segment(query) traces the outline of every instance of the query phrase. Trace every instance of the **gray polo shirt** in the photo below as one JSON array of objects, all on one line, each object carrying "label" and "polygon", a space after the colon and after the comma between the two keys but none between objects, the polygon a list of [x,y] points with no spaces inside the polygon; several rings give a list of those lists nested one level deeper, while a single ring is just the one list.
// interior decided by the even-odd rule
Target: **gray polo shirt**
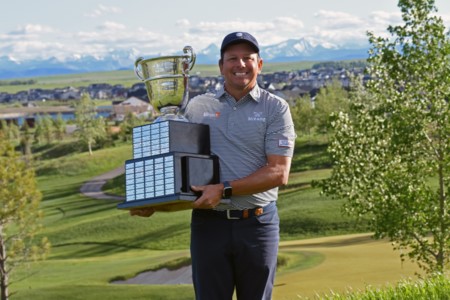
[{"label": "gray polo shirt", "polygon": [[[256,86],[253,90],[243,98],[237,101],[222,89],[215,94],[207,93],[191,99],[184,115],[192,122],[210,125],[211,145],[211,152],[219,157],[220,165],[220,181],[230,181],[246,177],[267,164],[267,155],[277,155],[293,157],[294,144],[296,136],[288,103],[284,100]],[[241,209],[267,205],[270,201],[276,201],[278,196],[278,187],[263,192],[251,195],[239,196],[232,196],[231,205],[221,204],[216,209]]]}]

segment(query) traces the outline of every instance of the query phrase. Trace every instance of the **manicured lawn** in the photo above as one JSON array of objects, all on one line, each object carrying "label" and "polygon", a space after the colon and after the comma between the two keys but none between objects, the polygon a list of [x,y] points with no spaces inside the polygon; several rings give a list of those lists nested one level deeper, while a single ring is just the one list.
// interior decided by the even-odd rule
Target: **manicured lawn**
[{"label": "manicured lawn", "polygon": [[[128,279],[142,272],[189,255],[190,211],[184,211],[156,214],[150,218],[130,217],[127,212],[116,209],[118,202],[110,200],[96,200],[85,197],[79,193],[79,188],[86,180],[122,165],[131,155],[131,147],[126,145],[96,151],[92,157],[85,153],[76,153],[63,156],[57,151],[36,163],[39,187],[43,194],[42,209],[45,214],[42,236],[47,236],[53,245],[52,251],[46,261],[24,265],[11,276],[11,292],[17,292],[12,299],[62,299],[66,300],[77,299],[194,299],[192,285],[116,285],[108,283],[114,279]],[[393,252],[387,241],[373,241],[368,238],[363,222],[358,228],[356,221],[341,214],[340,209],[343,201],[324,198],[318,189],[311,187],[311,181],[326,178],[329,174],[329,169],[313,169],[311,165],[300,171],[295,163],[289,186],[281,190],[278,206],[281,220],[281,233],[280,260],[284,263],[277,275],[274,299],[298,299],[298,295],[312,297],[316,292],[327,293],[331,288],[341,291],[348,287],[361,288],[368,284],[381,285],[398,281],[405,277],[413,276],[416,267],[407,263],[401,265],[398,253]],[[315,155],[304,150],[303,155]],[[120,191],[114,184],[110,188]],[[337,235],[357,234],[348,236]],[[313,152],[318,150],[312,147]]]}]

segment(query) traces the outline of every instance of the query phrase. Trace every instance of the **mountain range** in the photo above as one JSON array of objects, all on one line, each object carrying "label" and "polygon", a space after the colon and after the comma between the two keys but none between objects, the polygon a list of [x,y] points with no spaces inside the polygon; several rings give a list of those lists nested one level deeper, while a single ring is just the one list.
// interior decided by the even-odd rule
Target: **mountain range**
[{"label": "mountain range", "polygon": [[[131,49],[128,51],[112,51],[106,55],[98,57],[88,55],[84,56],[75,56],[60,60],[55,58],[41,59],[33,59],[21,61],[14,60],[7,56],[0,56],[0,79],[23,78],[42,76],[92,72],[131,69],[133,68],[134,62],[139,55],[135,49]],[[321,61],[334,61],[354,59],[363,59],[367,58],[368,48],[359,47],[327,47],[320,45],[313,45],[305,39],[291,39],[277,44],[262,47],[260,52],[265,62]],[[196,64],[216,64],[218,60],[219,46],[212,44],[206,48],[196,52],[197,57]],[[157,57],[158,55],[152,56],[145,56],[145,58]]]}]

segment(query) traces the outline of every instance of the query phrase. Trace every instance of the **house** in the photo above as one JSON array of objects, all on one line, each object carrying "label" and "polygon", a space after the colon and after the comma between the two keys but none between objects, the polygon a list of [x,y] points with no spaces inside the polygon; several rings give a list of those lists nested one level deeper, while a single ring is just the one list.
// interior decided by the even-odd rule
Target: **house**
[{"label": "house", "polygon": [[156,113],[153,107],[149,103],[142,100],[136,97],[131,97],[124,101],[119,103],[113,104],[113,113],[117,121],[122,121],[128,113],[132,113],[136,115],[148,114],[150,118],[155,117]]}]

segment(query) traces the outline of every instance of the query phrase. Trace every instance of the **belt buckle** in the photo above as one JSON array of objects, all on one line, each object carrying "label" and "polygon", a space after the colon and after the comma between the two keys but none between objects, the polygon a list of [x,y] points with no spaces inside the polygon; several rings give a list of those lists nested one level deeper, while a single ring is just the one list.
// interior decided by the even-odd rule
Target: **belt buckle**
[{"label": "belt buckle", "polygon": [[232,210],[228,209],[226,211],[227,219],[231,220],[235,219],[233,220],[241,219],[238,217],[233,217],[230,215],[230,211]]}]

